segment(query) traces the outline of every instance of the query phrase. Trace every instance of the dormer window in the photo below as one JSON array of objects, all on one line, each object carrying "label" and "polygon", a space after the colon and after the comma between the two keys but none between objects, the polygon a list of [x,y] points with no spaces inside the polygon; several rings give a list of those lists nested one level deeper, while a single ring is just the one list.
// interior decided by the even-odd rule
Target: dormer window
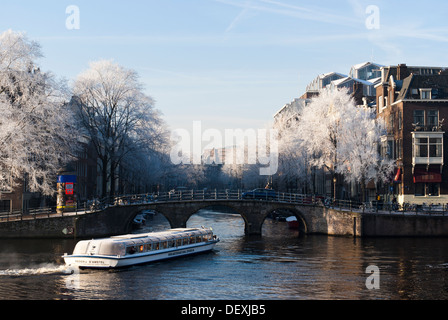
[{"label": "dormer window", "polygon": [[431,89],[420,89],[420,98],[423,99],[427,100],[431,99]]}]

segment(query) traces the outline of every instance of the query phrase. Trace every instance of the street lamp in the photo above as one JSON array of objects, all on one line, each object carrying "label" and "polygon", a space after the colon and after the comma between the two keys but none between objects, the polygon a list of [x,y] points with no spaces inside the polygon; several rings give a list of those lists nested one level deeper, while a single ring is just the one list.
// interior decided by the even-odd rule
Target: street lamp
[{"label": "street lamp", "polygon": [[337,180],[336,176],[333,177],[334,191],[334,203],[336,200],[336,184]]}]

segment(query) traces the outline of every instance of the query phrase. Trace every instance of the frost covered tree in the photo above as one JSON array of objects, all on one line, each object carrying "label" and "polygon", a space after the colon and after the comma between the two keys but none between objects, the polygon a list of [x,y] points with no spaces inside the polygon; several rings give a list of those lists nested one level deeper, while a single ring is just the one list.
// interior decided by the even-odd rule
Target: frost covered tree
[{"label": "frost covered tree", "polygon": [[342,129],[339,135],[340,145],[340,153],[344,157],[338,167],[338,173],[342,174],[347,182],[355,181],[360,184],[362,192],[362,201],[365,202],[366,187],[367,183],[372,180],[376,182],[380,181],[385,182],[389,179],[395,167],[395,162],[394,160],[381,157],[379,150],[380,137],[386,133],[384,119],[375,119],[375,110],[365,107],[357,107],[355,113]]},{"label": "frost covered tree", "polygon": [[297,192],[301,185],[303,190],[309,190],[310,182],[308,171],[308,155],[304,146],[303,140],[298,133],[298,128],[299,122],[302,117],[302,111],[306,103],[304,100],[297,100],[288,105],[276,116],[273,126],[279,133],[279,165],[278,172],[274,178],[274,182],[277,188],[293,192]]},{"label": "frost covered tree", "polygon": [[166,138],[163,122],[158,112],[153,108],[154,100],[143,92],[143,86],[139,81],[137,73],[133,70],[127,69],[110,60],[101,60],[90,63],[90,68],[79,75],[75,82],[73,92],[75,97],[74,102],[78,109],[78,116],[86,133],[95,147],[100,161],[102,176],[102,196],[106,196],[109,184],[110,196],[114,195],[117,177],[117,170],[125,158],[129,159],[129,155],[153,148],[157,148]]},{"label": "frost covered tree", "polygon": [[313,156],[310,160],[312,165],[320,168],[325,167],[331,172],[337,172],[338,165],[341,161],[341,156],[338,152],[340,149],[339,140],[342,129],[348,122],[356,111],[354,103],[349,94],[344,90],[331,91],[329,90],[322,90],[318,96],[312,99],[311,103],[306,106],[303,110],[298,129],[298,135],[302,138],[303,144],[308,154]]},{"label": "frost covered tree", "polygon": [[364,192],[365,186],[371,179],[377,181],[386,179],[393,169],[393,163],[380,157],[378,150],[378,145],[380,138],[384,131],[382,123],[374,117],[373,110],[362,107],[357,107],[353,99],[346,90],[323,90],[318,96],[312,99],[311,103],[304,108],[302,114],[298,128],[298,134],[303,139],[306,150],[310,156],[310,163],[319,168],[325,167],[334,174],[342,174],[347,182],[353,181],[360,184]]},{"label": "frost covered tree", "polygon": [[55,191],[57,170],[71,158],[71,152],[74,153],[77,142],[72,121],[72,114],[66,103],[67,99],[67,93],[64,81],[59,81],[50,73],[42,72],[36,62],[42,55],[40,46],[37,42],[29,40],[25,34],[8,30],[0,35],[0,173],[0,190],[10,190],[15,187],[26,178],[27,184],[31,192],[40,192],[46,195],[52,195]]}]

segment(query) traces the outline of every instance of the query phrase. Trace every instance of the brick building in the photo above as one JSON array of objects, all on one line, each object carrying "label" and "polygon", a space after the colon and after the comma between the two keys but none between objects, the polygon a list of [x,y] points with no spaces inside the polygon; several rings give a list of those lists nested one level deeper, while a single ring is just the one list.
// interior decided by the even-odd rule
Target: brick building
[{"label": "brick building", "polygon": [[387,134],[382,137],[381,150],[382,155],[396,160],[397,168],[391,184],[383,185],[380,190],[386,201],[390,201],[395,196],[399,203],[429,204],[434,203],[448,203],[448,170],[444,162],[447,139],[445,137],[446,125],[443,120],[448,118],[448,74],[443,67],[413,67],[401,64],[381,68],[381,82],[376,85],[377,111],[377,117],[382,117],[386,122]]},{"label": "brick building", "polygon": [[7,190],[2,190],[0,194],[0,214],[15,212],[26,212],[30,209],[48,205],[48,198],[43,196],[39,193],[34,192],[30,192],[27,181],[26,174],[24,179],[20,180],[14,188]]}]

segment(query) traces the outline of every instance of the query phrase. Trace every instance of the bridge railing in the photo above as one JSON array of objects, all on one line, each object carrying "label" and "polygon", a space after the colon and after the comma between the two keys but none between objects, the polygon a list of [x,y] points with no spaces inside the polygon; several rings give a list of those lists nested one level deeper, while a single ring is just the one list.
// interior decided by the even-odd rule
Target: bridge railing
[{"label": "bridge railing", "polygon": [[249,190],[247,193],[241,190],[188,190],[184,191],[168,192],[161,193],[134,195],[127,195],[115,197],[112,201],[107,202],[101,201],[98,202],[98,206],[102,207],[110,205],[126,205],[147,203],[157,201],[161,202],[192,201],[234,200],[249,200],[272,201],[298,204],[319,205],[323,205],[324,201],[323,197],[300,194],[278,192],[274,194],[267,193],[262,195],[258,194],[254,197]]}]

